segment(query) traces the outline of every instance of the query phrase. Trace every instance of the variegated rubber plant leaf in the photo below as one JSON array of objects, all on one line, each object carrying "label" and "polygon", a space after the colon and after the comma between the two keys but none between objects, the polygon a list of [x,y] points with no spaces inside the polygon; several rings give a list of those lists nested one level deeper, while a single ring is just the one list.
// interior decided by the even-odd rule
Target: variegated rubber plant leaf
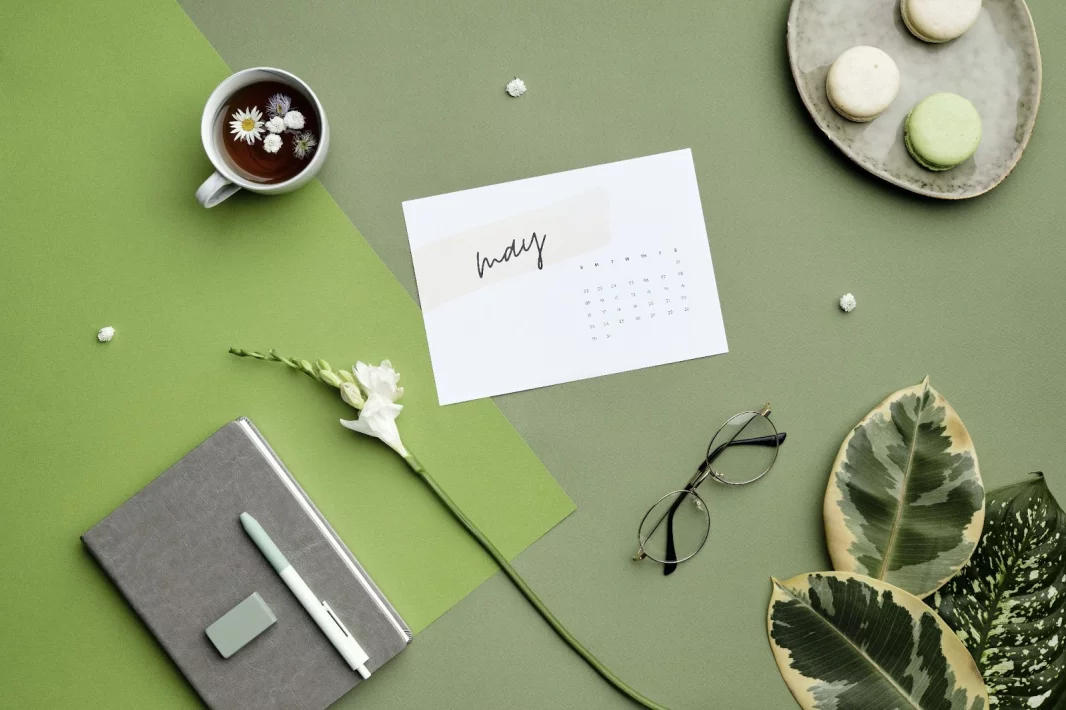
[{"label": "variegated rubber plant leaf", "polygon": [[931,599],[932,605],[968,648],[987,682],[992,707],[1011,709],[1053,708],[1066,706],[1066,526],[1066,514],[1053,497],[1042,474],[1036,474],[1033,480],[992,491],[987,496],[984,534],[970,563]]},{"label": "variegated rubber plant leaf", "polygon": [[984,491],[973,443],[963,423],[949,403],[930,386],[928,376],[922,383],[895,392],[862,419],[844,441],[833,465],[824,500],[824,525],[834,570],[863,574],[892,584],[922,598],[939,588],[965,565],[977,545],[984,519]]},{"label": "variegated rubber plant leaf", "polygon": [[986,689],[976,665],[960,640],[949,627],[918,598],[889,584],[860,575],[838,572],[804,574],[784,582],[774,580],[767,621],[770,642],[779,670],[800,707],[811,710],[983,710],[989,706]]}]

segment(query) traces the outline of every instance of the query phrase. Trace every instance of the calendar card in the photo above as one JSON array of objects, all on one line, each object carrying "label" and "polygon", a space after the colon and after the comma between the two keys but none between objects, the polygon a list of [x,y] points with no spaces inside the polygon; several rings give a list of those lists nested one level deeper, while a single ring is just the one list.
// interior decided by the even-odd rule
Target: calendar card
[{"label": "calendar card", "polygon": [[691,150],[683,150],[404,202],[403,206],[439,400],[442,405],[723,353],[728,349]]}]

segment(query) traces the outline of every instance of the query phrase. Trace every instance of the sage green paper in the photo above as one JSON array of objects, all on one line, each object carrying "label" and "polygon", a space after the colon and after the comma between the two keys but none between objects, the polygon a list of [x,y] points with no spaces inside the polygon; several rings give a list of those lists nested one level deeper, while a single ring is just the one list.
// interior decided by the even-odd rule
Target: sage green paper
[{"label": "sage green paper", "polygon": [[[6,7],[0,35],[0,87],[13,124],[3,145],[0,333],[4,333],[2,425],[0,429],[0,554],[11,573],[0,576],[0,667],[20,670],[3,674],[4,704],[13,707],[120,707],[135,699],[139,707],[173,707],[194,697],[82,546],[78,536],[219,427],[239,415],[249,415],[413,629],[421,630],[495,571],[495,566],[387,446],[343,429],[337,420],[354,414],[333,392],[311,388],[297,372],[251,367],[226,353],[230,344],[279,348],[326,358],[337,365],[391,358],[405,387],[402,435],[448,491],[511,558],[575,508],[491,401],[438,408],[419,309],[318,182],[283,198],[239,194],[213,211],[199,207],[192,192],[212,172],[198,139],[200,114],[207,96],[230,71],[177,5],[170,1],[115,0],[104,4],[26,3]],[[118,330],[112,343],[97,343],[96,331],[107,324]]]},{"label": "sage green paper", "polygon": [[[521,554],[514,564],[558,616],[611,668],[672,709],[787,710],[796,706],[770,654],[765,631],[770,578],[829,569],[820,508],[834,455],[847,432],[886,394],[928,373],[962,415],[979,449],[982,476],[989,489],[1019,480],[1020,472],[1043,469],[1058,501],[1066,501],[1060,432],[1066,427],[1065,320],[1066,202],[1062,197],[1066,139],[1066,2],[1030,0],[1044,59],[1044,93],[1035,135],[1018,168],[998,189],[978,199],[952,204],[915,198],[852,166],[817,130],[796,93],[783,44],[789,0],[757,0],[743,5],[692,0],[659,3],[610,0],[398,0],[241,3],[235,0],[179,0],[199,29],[233,69],[272,63],[309,79],[334,118],[349,116],[346,130],[335,132],[321,182],[412,295],[416,289],[400,203],[404,200],[692,146],[731,351],[723,356],[499,397],[498,405],[581,510]],[[479,710],[483,708],[628,710],[633,707],[573,656],[503,575],[496,574],[424,631],[410,647],[336,708]],[[108,623],[81,615],[64,650],[39,635],[22,635],[19,649],[0,642],[0,680],[13,701],[35,699],[30,707],[143,708],[145,687],[160,708],[196,707],[195,697],[155,653],[85,656],[85,648],[125,648],[113,636],[139,632],[104,580],[91,577]],[[741,490],[708,490],[713,533],[701,557],[671,576],[632,561],[638,520],[650,502],[688,479],[715,428],[729,415],[769,400],[787,443],[768,478]],[[40,392],[62,397],[62,377],[79,376],[82,364],[57,348],[57,330],[37,322],[66,317],[61,310],[24,318],[0,265],[0,312],[5,326],[0,371],[0,422],[32,414]],[[311,418],[329,414],[303,383],[226,356],[263,405],[299,404]],[[0,492],[33,498],[55,497],[75,511],[77,492],[21,480],[17,470],[48,453],[7,443],[0,448]],[[20,534],[26,516],[8,523],[8,503],[0,503],[0,550],[24,542],[80,562],[62,519]],[[35,587],[64,602],[86,592],[69,584],[63,563],[21,570],[0,588]],[[270,347],[324,357],[337,367],[347,352],[294,338],[282,342],[265,326],[237,342],[220,337],[219,346]],[[18,240],[48,236],[47,229],[12,236],[8,212],[0,212],[0,264]],[[100,406],[76,396],[61,408],[68,417],[93,416]],[[0,89],[8,86],[15,48],[0,45]],[[129,32],[144,32],[140,17],[107,13]],[[502,89],[517,74],[530,89],[514,100]],[[203,179],[206,162],[189,171],[180,198]],[[8,2],[0,26],[5,37],[22,5]],[[845,291],[857,295],[858,309],[843,315],[836,302]],[[115,347],[127,347],[132,330],[118,321]],[[125,412],[129,423],[151,408],[142,400]],[[90,260],[94,239],[68,246]],[[41,381],[10,389],[15,377]],[[13,606],[30,610],[28,591]],[[278,285],[256,283],[262,296]]]},{"label": "sage green paper", "polygon": [[[820,508],[834,454],[851,428],[888,393],[927,374],[964,417],[980,453],[982,477],[990,489],[1016,480],[1020,471],[1046,470],[1051,491],[1066,502],[1060,431],[1066,430],[1066,318],[1063,170],[1066,156],[1066,2],[1030,0],[1044,61],[1044,90],[1036,131],[1020,165],[998,189],[978,199],[952,204],[918,198],[864,173],[824,139],[797,95],[784,48],[789,0],[630,2],[615,0],[416,0],[260,2],[256,12],[237,0],[179,0],[181,5],[231,67],[276,62],[310,78],[326,105],[353,117],[343,141],[336,136],[321,181],[412,295],[415,282],[400,203],[405,200],[687,147],[692,147],[730,347],[728,355],[499,397],[495,401],[581,509],[520,556],[515,565],[567,626],[617,672],[672,709],[786,710],[796,707],[769,653],[765,630],[769,578],[829,569]],[[574,659],[503,575],[496,575],[436,622],[376,680],[338,704],[344,708],[466,710],[485,708],[627,710],[633,707]],[[672,576],[632,562],[637,523],[651,501],[688,480],[713,431],[727,416],[769,401],[787,441],[771,474],[743,490],[708,490],[712,535],[698,559]],[[530,90],[517,100],[502,87],[517,74]],[[859,308],[844,315],[836,303],[845,292],[855,293]]]}]

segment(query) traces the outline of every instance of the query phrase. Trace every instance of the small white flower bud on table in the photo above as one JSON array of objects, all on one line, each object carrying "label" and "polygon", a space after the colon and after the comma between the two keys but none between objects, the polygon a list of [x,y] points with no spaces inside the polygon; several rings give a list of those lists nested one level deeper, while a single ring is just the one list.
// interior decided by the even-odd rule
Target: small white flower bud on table
[{"label": "small white flower bud on table", "polygon": [[526,86],[523,80],[515,76],[506,86],[505,89],[507,94],[516,99],[526,93]]},{"label": "small white flower bud on table", "polygon": [[105,327],[100,329],[97,334],[97,338],[99,342],[110,342],[113,338],[116,332],[114,328],[110,326]]},{"label": "small white flower bud on table", "polygon": [[857,304],[855,296],[851,293],[847,293],[839,298],[839,308],[846,313],[850,313],[856,308]]}]

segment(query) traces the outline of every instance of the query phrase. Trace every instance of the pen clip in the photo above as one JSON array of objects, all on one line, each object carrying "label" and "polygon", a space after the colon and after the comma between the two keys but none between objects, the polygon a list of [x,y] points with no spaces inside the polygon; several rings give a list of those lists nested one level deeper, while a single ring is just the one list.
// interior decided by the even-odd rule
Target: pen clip
[{"label": "pen clip", "polygon": [[329,615],[348,639],[353,639],[353,637],[340,620],[336,614],[328,604],[327,602],[323,601],[321,603]]}]

